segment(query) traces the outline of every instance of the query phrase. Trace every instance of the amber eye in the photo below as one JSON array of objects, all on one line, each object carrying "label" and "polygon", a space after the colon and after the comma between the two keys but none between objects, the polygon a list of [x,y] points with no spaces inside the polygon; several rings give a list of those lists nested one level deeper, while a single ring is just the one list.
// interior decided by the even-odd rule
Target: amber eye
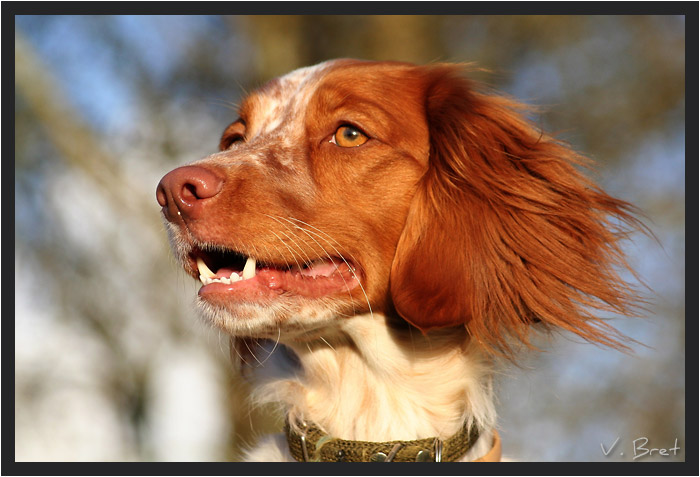
[{"label": "amber eye", "polygon": [[368,139],[366,135],[358,129],[349,125],[343,125],[337,129],[331,141],[341,147],[346,147],[344,148],[360,146],[365,143]]}]

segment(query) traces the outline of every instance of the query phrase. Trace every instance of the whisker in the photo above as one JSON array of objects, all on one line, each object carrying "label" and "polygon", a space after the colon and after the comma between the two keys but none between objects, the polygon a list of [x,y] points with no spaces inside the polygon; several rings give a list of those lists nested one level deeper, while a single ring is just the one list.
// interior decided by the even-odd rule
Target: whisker
[{"label": "whisker", "polygon": [[242,340],[251,355],[255,360],[258,364],[258,365],[262,365],[262,364],[259,360],[255,354],[250,348],[248,345],[247,340]]},{"label": "whisker", "polygon": [[[294,236],[290,236],[290,235],[282,231],[278,231],[281,233],[293,244],[298,248],[301,253],[299,254],[302,259],[301,254],[305,255],[306,256],[306,260],[301,260],[305,263],[310,263],[312,260],[310,256],[305,252],[301,246],[297,241]],[[297,263],[301,269],[302,268],[302,264],[301,266],[297,261]],[[286,227],[287,226],[281,223],[281,225],[285,226]]]},{"label": "whisker", "polygon": [[[281,247],[275,245],[272,247],[276,253],[274,254],[270,253],[270,247],[265,244],[264,249],[266,256],[275,256],[280,257],[286,255],[281,251]],[[280,242],[284,245],[286,245],[283,240],[272,231],[271,231]],[[285,266],[289,267],[291,266],[289,261],[285,256],[284,260]]]},{"label": "whisker", "polygon": [[281,329],[282,328],[278,327],[278,336],[275,342],[275,344],[273,348],[268,354],[266,358],[259,364],[263,365],[267,360],[269,360],[272,355],[275,351],[279,344],[281,337]]},{"label": "whisker", "polygon": [[325,343],[329,348],[335,352],[336,351],[334,347],[324,338],[321,336],[318,338]]},{"label": "whisker", "polygon": [[[330,241],[331,240],[340,246],[330,235],[311,225],[296,218],[291,219],[318,232],[317,236],[328,243],[338,256],[343,260],[350,270],[354,278],[357,280],[368,306],[370,315],[372,318],[374,317],[370,302],[368,297],[359,277],[357,275],[354,270],[347,261],[340,253]],[[297,225],[295,226],[311,237],[310,232]],[[323,246],[314,239],[315,242],[325,250]],[[291,222],[289,219],[284,219],[287,220]]]},{"label": "whisker", "polygon": [[[285,243],[279,235],[273,231],[269,231],[288,249],[288,250],[299,268],[303,267],[302,266],[299,262],[296,257],[296,253]],[[288,261],[285,259],[286,264],[288,265]]]},{"label": "whisker", "polygon": [[[236,339],[232,337],[231,336],[230,343],[230,350],[234,352],[240,360],[240,362],[244,365],[249,366],[248,362],[238,351],[236,344],[235,345]],[[233,353],[230,353],[231,357],[231,358],[235,363],[235,357],[234,359]]]},{"label": "whisker", "polygon": [[[270,232],[284,245],[285,245],[294,259],[300,270],[304,267],[300,264],[296,257],[298,254],[300,258],[302,258],[300,254],[297,253],[289,247],[286,242],[273,231]],[[310,257],[304,252],[302,247],[297,243],[293,236],[291,237],[283,231],[278,231],[281,233],[304,254],[307,255],[307,262],[311,261]],[[277,218],[268,214],[264,214],[268,217],[274,220],[284,227],[289,228]]]},{"label": "whisker", "polygon": [[[327,243],[338,253],[337,249],[331,244],[334,243],[339,247],[341,246],[339,242],[332,237],[332,236],[316,227],[301,220],[290,216],[290,219],[303,225],[315,231],[322,236]],[[347,253],[352,260],[357,261],[352,253]],[[295,224],[295,227],[299,227],[299,226]],[[356,277],[358,280],[359,282],[359,277]]]},{"label": "whisker", "polygon": [[[307,234],[323,251],[330,260],[332,260],[331,256],[323,245],[316,240],[311,234],[302,227],[291,222],[291,220],[281,217],[280,218],[289,222],[297,229]],[[344,257],[333,247],[336,253],[343,261],[348,267],[354,277],[358,282],[361,288],[362,288],[359,278],[355,273],[353,269]],[[347,290],[351,300],[351,304],[353,308],[353,312],[356,310],[353,298],[348,284],[344,277],[341,276]],[[370,307],[370,313],[371,311],[371,305]]]},{"label": "whisker", "polygon": [[324,363],[322,361],[318,354],[312,351],[310,343],[307,342],[306,345],[307,348],[311,357],[320,365],[323,366]]},{"label": "whisker", "polygon": [[259,253],[257,248],[255,244],[251,244],[252,253],[249,251],[246,253],[247,257],[259,257],[260,254]]},{"label": "whisker", "polygon": [[227,109],[232,110],[236,112],[240,109],[240,104],[223,98],[215,98],[207,102],[210,104],[224,107]]}]

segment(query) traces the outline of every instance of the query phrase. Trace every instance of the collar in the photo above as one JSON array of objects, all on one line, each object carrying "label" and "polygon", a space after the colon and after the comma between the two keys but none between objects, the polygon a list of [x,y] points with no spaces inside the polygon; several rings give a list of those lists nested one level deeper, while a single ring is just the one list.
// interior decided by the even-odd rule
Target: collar
[{"label": "collar", "polygon": [[[284,429],[292,456],[300,462],[452,462],[457,460],[469,450],[479,438],[479,433],[475,426],[468,430],[466,425],[456,434],[445,440],[434,438],[428,438],[411,441],[370,442],[362,441],[352,441],[333,438],[311,423],[301,422],[300,433],[295,432],[286,420]],[[485,455],[473,462],[500,462],[501,446],[499,435],[495,432],[491,450]]]}]

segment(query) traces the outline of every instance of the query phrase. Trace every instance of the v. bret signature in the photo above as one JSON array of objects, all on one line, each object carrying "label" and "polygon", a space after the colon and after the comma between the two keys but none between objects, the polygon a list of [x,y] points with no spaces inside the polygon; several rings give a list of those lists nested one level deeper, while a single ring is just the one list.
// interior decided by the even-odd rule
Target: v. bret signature
[{"label": "v. bret signature", "polygon": [[[648,448],[646,447],[649,442],[649,439],[645,437],[640,437],[632,441],[633,460],[647,456],[659,455],[660,456],[676,456],[681,447],[678,444],[678,438],[675,439],[673,447],[665,448],[660,448],[654,447]],[[616,440],[606,449],[604,443],[599,443],[604,456],[608,457],[618,443],[620,439],[619,435]],[[624,456],[624,451],[619,454]]]}]

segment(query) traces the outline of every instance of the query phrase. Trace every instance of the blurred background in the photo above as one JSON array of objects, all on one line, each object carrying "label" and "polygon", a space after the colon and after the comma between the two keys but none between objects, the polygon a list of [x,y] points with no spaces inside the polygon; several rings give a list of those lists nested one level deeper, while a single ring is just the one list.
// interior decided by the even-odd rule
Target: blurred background
[{"label": "blurred background", "polygon": [[168,170],[216,151],[221,130],[237,117],[234,107],[244,93],[277,75],[333,57],[401,60],[422,63],[437,61],[473,62],[491,71],[477,78],[546,111],[535,121],[598,161],[597,179],[609,193],[639,205],[658,240],[637,233],[626,245],[632,265],[649,287],[650,306],[642,319],[611,318],[614,325],[639,342],[632,355],[603,349],[566,336],[542,343],[548,351],[525,358],[520,368],[505,369],[499,383],[500,427],[506,455],[519,460],[562,461],[632,461],[634,440],[648,438],[647,448],[681,447],[676,456],[639,458],[635,461],[679,461],[685,457],[685,157],[685,18],[679,16],[17,16],[15,22],[15,461],[222,461],[236,459],[242,445],[253,443],[257,432],[275,428],[280,422],[269,410],[251,410],[246,402],[247,386],[229,366],[227,339],[198,320],[191,305],[199,285],[179,270],[171,255],[155,198],[156,183]]}]

